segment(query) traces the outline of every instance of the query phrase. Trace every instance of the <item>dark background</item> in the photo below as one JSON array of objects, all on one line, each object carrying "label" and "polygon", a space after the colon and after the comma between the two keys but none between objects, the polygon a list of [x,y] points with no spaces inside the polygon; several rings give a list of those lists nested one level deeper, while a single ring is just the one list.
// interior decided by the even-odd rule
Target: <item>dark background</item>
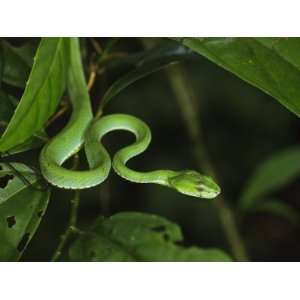
[{"label": "dark background", "polygon": [[[185,70],[195,92],[196,108],[199,115],[198,121],[202,128],[203,142],[219,179],[225,201],[234,209],[245,183],[260,162],[274,152],[299,143],[300,127],[297,118],[274,99],[202,57],[197,55],[193,55],[180,64]],[[88,228],[99,214],[109,215],[122,211],[134,211],[147,212],[163,216],[179,224],[184,232],[186,245],[220,248],[230,252],[216,209],[212,201],[190,198],[158,185],[136,184],[125,181],[112,172],[107,181],[100,186],[82,192],[79,219],[79,228]],[[108,105],[105,113],[128,113],[143,119],[151,128],[153,136],[150,148],[143,154],[130,162],[130,166],[139,170],[164,169],[198,169],[197,163],[183,117],[164,69],[138,81],[127,88]],[[300,257],[299,226],[291,223],[287,220],[267,213],[251,213],[242,219],[238,216],[238,227],[246,245],[249,256],[252,261],[298,261]],[[48,209],[39,229],[26,251],[23,260],[30,261],[49,260],[67,223],[69,211],[69,201],[72,197],[72,192],[54,189]],[[176,43],[165,39],[154,39],[120,38],[113,49],[117,52],[132,54],[144,50],[145,44]],[[112,82],[121,75],[117,68],[110,70],[108,66],[103,74],[98,76],[91,92],[94,107],[96,107],[105,91]],[[300,207],[298,199],[300,189],[299,180],[273,194],[299,211]],[[115,132],[104,138],[104,142],[111,154],[131,142],[133,138],[129,133]],[[89,39],[82,39],[85,66],[88,73],[88,64],[96,52]],[[47,129],[47,133],[51,136],[60,130],[66,123],[70,114],[70,110]],[[22,161],[37,162],[39,149],[15,157]],[[12,44],[19,45],[25,42],[37,43],[38,39],[8,39]],[[96,40],[103,48],[111,39],[98,38]],[[17,89],[11,92],[18,96],[23,92]],[[85,160],[81,154],[82,165]]]}]

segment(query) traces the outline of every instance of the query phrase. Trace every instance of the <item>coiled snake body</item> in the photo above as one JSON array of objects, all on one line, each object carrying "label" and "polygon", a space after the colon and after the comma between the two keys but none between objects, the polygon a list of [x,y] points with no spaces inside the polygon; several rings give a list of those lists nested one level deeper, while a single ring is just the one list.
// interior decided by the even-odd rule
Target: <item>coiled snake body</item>
[{"label": "coiled snake body", "polygon": [[[70,43],[73,43],[71,49],[69,79],[69,90],[73,111],[70,121],[64,129],[44,146],[41,153],[40,158],[41,171],[46,180],[52,184],[59,187],[69,189],[82,189],[91,187],[102,183],[107,177],[112,166],[116,173],[125,179],[133,182],[142,183],[154,183],[170,187],[181,193],[202,198],[215,198],[220,192],[220,188],[210,177],[202,175],[196,171],[188,170],[179,171],[165,170],[158,170],[147,172],[138,172],[128,168],[126,164],[128,160],[140,154],[146,150],[151,140],[151,132],[148,126],[144,122],[137,118],[130,115],[120,114],[112,114],[93,120],[93,116],[90,104],[90,100],[82,70],[78,39],[72,38]],[[135,135],[136,139],[135,143],[120,150],[115,154],[112,163],[109,154],[101,143],[101,139],[105,134],[115,130],[126,130],[131,132]],[[83,144],[90,169],[85,171],[71,170],[62,167],[63,163],[80,149]]]}]

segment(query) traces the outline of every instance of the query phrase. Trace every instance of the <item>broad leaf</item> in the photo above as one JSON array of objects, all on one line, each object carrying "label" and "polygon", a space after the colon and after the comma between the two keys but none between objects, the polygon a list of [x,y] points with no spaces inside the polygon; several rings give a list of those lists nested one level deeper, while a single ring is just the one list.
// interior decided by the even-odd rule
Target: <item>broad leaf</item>
[{"label": "broad leaf", "polygon": [[300,117],[300,91],[299,87],[300,77],[300,60],[299,56],[300,50],[300,38],[184,38],[179,40],[180,42],[224,68],[276,98],[279,102]]},{"label": "broad leaf", "polygon": [[33,170],[22,164],[15,163],[8,165],[5,163],[0,163],[0,179],[4,180],[8,176],[12,177],[7,183],[5,187],[0,188],[0,261],[15,261],[19,259],[35,232],[46,209],[49,199],[50,194],[49,190],[43,189],[39,182],[39,179],[33,171]]},{"label": "broad leaf", "polygon": [[17,87],[24,88],[30,72],[33,63],[33,59],[35,50],[35,47],[29,44],[26,44],[20,47],[15,47],[11,45],[5,41],[1,41],[2,51],[0,55],[0,64],[2,63],[3,66],[2,77],[3,82]]},{"label": "broad leaf", "polygon": [[[0,109],[0,134],[4,131],[8,124],[10,119],[14,112],[14,111],[17,101],[14,97],[7,94],[0,90],[0,104],[1,102]],[[43,128],[41,131],[37,133],[32,136],[27,140],[21,144],[15,147],[10,149],[9,154],[14,154],[22,152],[33,149],[34,148],[40,147],[42,145],[46,142],[48,138],[46,133],[45,132]],[[5,153],[1,155],[8,155],[8,153]]]},{"label": "broad leaf", "polygon": [[68,62],[69,40],[66,38],[43,38],[38,48],[33,66],[22,97],[16,110],[0,141],[0,152],[4,152],[24,142],[34,134],[41,130],[43,126],[48,119],[54,112],[65,89],[68,69]]},{"label": "broad leaf", "polygon": [[48,141],[48,137],[44,129],[41,130],[30,137],[29,139],[22,143],[10,149],[9,152],[2,154],[2,156],[6,156],[10,155],[17,154],[24,152],[41,147],[42,146]]},{"label": "broad leaf", "polygon": [[247,182],[241,197],[239,205],[242,210],[248,210],[253,206],[265,196],[285,186],[297,178],[300,174],[300,164],[298,163],[300,160],[300,147],[293,147],[281,151],[271,156],[261,163],[256,169],[253,174]]},{"label": "broad leaf", "polygon": [[183,238],[180,228],[175,224],[161,217],[143,213],[128,212],[126,213],[120,213],[106,219],[102,218],[98,219],[95,226],[91,232],[83,234],[71,247],[69,253],[72,261],[230,261],[230,258],[223,251],[216,249],[202,249],[195,247],[186,248],[175,244],[181,242]]}]

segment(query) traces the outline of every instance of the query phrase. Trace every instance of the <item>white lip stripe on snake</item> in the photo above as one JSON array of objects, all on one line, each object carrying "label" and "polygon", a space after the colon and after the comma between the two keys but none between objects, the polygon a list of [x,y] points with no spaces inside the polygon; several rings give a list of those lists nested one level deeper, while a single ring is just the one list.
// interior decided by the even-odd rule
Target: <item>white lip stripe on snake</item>
[{"label": "white lip stripe on snake", "polygon": [[[169,170],[156,170],[148,172],[140,172],[132,170],[126,166],[127,161],[145,151],[148,147],[151,140],[151,132],[148,126],[142,121],[134,116],[122,114],[113,114],[101,117],[97,119],[93,119],[89,96],[82,68],[80,53],[79,42],[77,38],[72,38],[71,43],[70,66],[68,83],[69,87],[69,92],[73,110],[72,115],[66,127],[46,144],[43,148],[40,155],[40,161],[41,171],[46,180],[52,184],[61,188],[70,189],[85,189],[102,183],[108,176],[111,166],[118,175],[127,180],[139,183],[154,183],[172,188],[181,193],[191,196],[202,198],[215,198],[220,192],[220,187],[209,177],[192,170],[175,171]],[[136,136],[136,141],[132,144],[119,150],[114,156],[112,165],[110,157],[104,146],[102,145],[101,140],[104,135],[115,130],[124,130],[132,132]],[[89,165],[90,170],[70,170],[62,167],[62,164],[79,150],[83,144]]]}]

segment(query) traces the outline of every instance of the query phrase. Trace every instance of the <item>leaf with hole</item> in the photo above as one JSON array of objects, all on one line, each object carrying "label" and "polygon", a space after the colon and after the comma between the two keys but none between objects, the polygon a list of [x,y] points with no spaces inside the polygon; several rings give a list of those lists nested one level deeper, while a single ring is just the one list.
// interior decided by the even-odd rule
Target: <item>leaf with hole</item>
[{"label": "leaf with hole", "polygon": [[0,183],[1,181],[0,195],[0,261],[18,261],[35,232],[47,207],[50,195],[49,190],[45,189],[40,183],[39,178],[32,169],[22,164],[16,163],[9,165],[5,163],[0,163]]},{"label": "leaf with hole", "polygon": [[215,249],[202,249],[195,247],[185,247],[178,245],[183,239],[179,226],[161,217],[144,213],[130,212],[119,213],[109,218],[98,218],[92,231],[81,235],[74,243],[71,247],[69,252],[71,261],[231,261],[230,257],[221,250]]},{"label": "leaf with hole", "polygon": [[222,67],[238,76],[242,79],[255,86],[277,99],[283,105],[298,116],[300,116],[300,91],[299,87],[300,77],[300,61],[299,57],[300,47],[300,38],[183,38],[178,41]]},{"label": "leaf with hole", "polygon": [[43,126],[48,119],[54,112],[65,89],[66,85],[68,66],[69,38],[43,38],[36,53],[33,66],[24,92],[15,112],[0,140],[0,152],[4,152],[24,142],[34,134],[41,130]]}]

